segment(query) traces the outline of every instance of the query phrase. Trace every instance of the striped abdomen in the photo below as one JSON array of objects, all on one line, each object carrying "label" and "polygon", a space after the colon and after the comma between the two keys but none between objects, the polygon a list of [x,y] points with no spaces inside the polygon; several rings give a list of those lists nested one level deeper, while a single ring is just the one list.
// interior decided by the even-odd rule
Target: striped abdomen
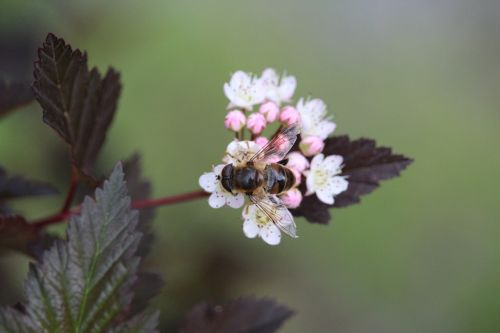
[{"label": "striped abdomen", "polygon": [[265,178],[267,182],[267,192],[273,194],[280,194],[288,190],[294,186],[296,180],[294,174],[289,168],[277,163],[273,163],[266,166],[265,171]]}]

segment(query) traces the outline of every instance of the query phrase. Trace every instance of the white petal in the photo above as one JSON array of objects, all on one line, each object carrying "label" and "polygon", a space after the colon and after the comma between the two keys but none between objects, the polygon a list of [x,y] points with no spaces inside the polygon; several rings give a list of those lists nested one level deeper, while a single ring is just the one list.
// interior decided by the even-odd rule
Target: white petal
[{"label": "white petal", "polygon": [[331,192],[335,195],[339,194],[347,190],[348,186],[348,182],[344,177],[338,176],[337,177],[333,177],[331,181],[329,181],[329,187]]},{"label": "white petal", "polygon": [[223,207],[226,202],[226,199],[223,193],[219,192],[216,191],[211,194],[209,198],[209,205],[213,208],[219,208]]},{"label": "white petal", "polygon": [[257,224],[254,220],[250,219],[246,219],[243,224],[243,231],[246,237],[250,238],[254,238],[259,234],[260,230]]},{"label": "white petal", "polygon": [[261,148],[255,141],[248,141],[248,150],[250,153],[254,153],[254,154],[258,152]]},{"label": "white petal", "polygon": [[272,245],[277,245],[280,243],[281,237],[281,233],[279,229],[272,222],[268,222],[260,231],[260,236],[267,244]]},{"label": "white petal", "polygon": [[304,110],[305,105],[304,104],[304,100],[302,97],[298,102],[296,106],[296,109],[300,112],[298,113],[302,113]]},{"label": "white petal", "polygon": [[227,98],[233,103],[233,102],[235,98],[235,93],[233,89],[232,89],[228,83],[225,83],[224,86],[224,92]]},{"label": "white petal", "polygon": [[315,185],[314,173],[309,171],[306,176],[307,177],[306,180],[307,191],[306,195],[309,195],[315,192],[315,190],[316,190],[314,185]]},{"label": "white petal", "polygon": [[301,133],[303,138],[307,136],[316,136],[315,131],[314,125],[312,120],[311,117],[307,116],[308,115],[304,116],[301,112],[300,114],[301,126]]},{"label": "white petal", "polygon": [[249,106],[256,104],[262,103],[264,100],[266,96],[266,88],[262,81],[257,79],[256,81],[255,79],[252,85],[251,96],[251,102]]},{"label": "white petal", "polygon": [[231,194],[227,194],[226,197],[226,204],[232,208],[238,208],[242,207],[245,201],[244,200],[244,196],[240,193],[239,193],[235,195]]},{"label": "white petal", "polygon": [[256,206],[252,204],[253,205],[246,205],[243,210],[242,213],[243,218],[246,219],[255,219],[255,212],[257,208]]},{"label": "white petal", "polygon": [[205,173],[201,176],[199,178],[199,185],[206,191],[210,193],[214,192],[217,187],[219,180],[217,179],[217,175],[213,172],[209,172],[211,173]]},{"label": "white petal", "polygon": [[341,166],[343,162],[343,157],[339,155],[330,155],[325,158],[323,162],[323,167],[327,169],[328,171],[333,173],[334,172],[336,173]]},{"label": "white petal", "polygon": [[321,118],[325,115],[326,111],[326,104],[320,99],[314,99],[309,101],[307,106],[309,110],[314,117]]},{"label": "white petal", "polygon": [[322,188],[316,189],[316,194],[319,200],[327,204],[331,204],[330,205],[334,203],[334,198],[332,192],[328,189],[324,187],[320,187]]},{"label": "white petal", "polygon": [[282,77],[281,83],[279,89],[279,93],[282,100],[287,100],[291,99],[295,91],[296,87],[296,78],[293,76]]},{"label": "white petal", "polygon": [[316,135],[320,137],[324,140],[325,139],[334,131],[336,127],[336,123],[326,120],[325,120],[320,122],[320,123],[316,128]]},{"label": "white petal", "polygon": [[233,89],[237,90],[241,87],[245,86],[249,86],[251,83],[251,77],[246,73],[242,71],[236,71],[232,76],[230,81],[230,85]]},{"label": "white petal", "polygon": [[218,164],[220,165],[216,165],[213,169],[213,171],[216,175],[220,175],[223,169],[226,165],[227,164]]},{"label": "white petal", "polygon": [[278,75],[275,70],[271,68],[266,68],[262,73],[261,78],[264,82],[264,84],[269,85],[275,85],[275,87],[278,83],[279,78]]},{"label": "white petal", "polygon": [[232,140],[228,145],[226,149],[227,153],[234,156],[239,150],[239,141],[235,140]]},{"label": "white petal", "polygon": [[322,154],[318,154],[312,159],[311,164],[311,169],[313,170],[319,167],[322,163],[324,159],[324,155]]},{"label": "white petal", "polygon": [[266,95],[267,99],[279,105],[280,105],[281,102],[277,89],[273,88],[272,89],[268,89]]}]

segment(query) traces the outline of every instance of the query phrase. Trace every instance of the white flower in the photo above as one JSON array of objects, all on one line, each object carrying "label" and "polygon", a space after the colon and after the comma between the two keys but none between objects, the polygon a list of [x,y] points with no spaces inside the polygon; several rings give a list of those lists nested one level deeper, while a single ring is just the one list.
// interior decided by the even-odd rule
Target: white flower
[{"label": "white flower", "polygon": [[302,137],[313,136],[319,137],[324,140],[337,128],[335,123],[326,118],[326,104],[320,99],[315,99],[304,101],[304,99],[300,99],[297,105],[297,109],[301,118],[302,132],[301,130]]},{"label": "white flower", "polygon": [[213,208],[219,208],[225,205],[227,205],[233,208],[239,208],[243,206],[244,202],[244,197],[242,193],[233,194],[225,190],[222,186],[220,180],[220,174],[225,165],[223,163],[213,167],[213,172],[204,173],[199,179],[199,183],[202,188],[207,192],[211,194],[208,201],[210,206]]},{"label": "white flower", "polygon": [[325,158],[323,154],[318,154],[312,159],[310,170],[306,172],[307,180],[306,179],[307,191],[306,195],[316,194],[319,200],[330,205],[334,203],[334,196],[344,191],[348,188],[348,181],[343,177],[338,175],[341,171],[343,160],[342,156],[336,155],[332,155]]},{"label": "white flower", "polygon": [[253,105],[263,102],[265,98],[265,90],[262,82],[258,79],[242,71],[237,71],[232,76],[229,83],[224,83],[224,90],[226,97],[231,101],[229,105],[247,109],[251,109]]},{"label": "white flower", "polygon": [[279,228],[273,223],[261,209],[256,206],[252,204],[253,205],[248,205],[243,209],[243,213],[242,215],[244,220],[243,227],[243,231],[246,237],[250,238],[254,238],[258,236],[264,240],[267,244],[272,245],[278,245],[281,240],[281,232]]},{"label": "white flower", "polygon": [[244,162],[247,161],[257,153],[261,148],[258,144],[253,141],[240,141],[234,140],[226,147],[226,155],[223,159],[223,162],[228,164],[231,163],[235,165],[240,165]]},{"label": "white flower", "polygon": [[265,89],[265,95],[267,99],[274,102],[279,105],[284,101],[289,101],[292,97],[295,91],[296,87],[296,78],[293,76],[288,76],[284,75],[280,78],[274,69],[270,68],[266,68],[263,72],[260,79]]}]

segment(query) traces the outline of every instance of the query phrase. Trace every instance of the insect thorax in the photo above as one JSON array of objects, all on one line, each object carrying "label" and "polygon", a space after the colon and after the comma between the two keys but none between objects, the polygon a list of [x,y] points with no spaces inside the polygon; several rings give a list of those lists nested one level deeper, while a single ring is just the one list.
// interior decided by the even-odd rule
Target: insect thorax
[{"label": "insect thorax", "polygon": [[249,164],[246,166],[234,168],[233,187],[238,190],[248,193],[252,192],[260,186],[263,185],[264,178],[261,172],[253,164]]}]

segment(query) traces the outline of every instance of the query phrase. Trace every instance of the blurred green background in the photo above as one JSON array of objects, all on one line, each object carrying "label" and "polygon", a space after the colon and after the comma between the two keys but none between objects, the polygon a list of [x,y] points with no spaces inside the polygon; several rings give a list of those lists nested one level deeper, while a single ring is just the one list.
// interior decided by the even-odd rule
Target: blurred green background
[{"label": "blurred green background", "polygon": [[[203,299],[222,301],[238,295],[272,296],[298,312],[283,328],[282,332],[386,333],[391,332],[500,332],[500,1],[445,0],[255,1],[206,0],[202,1],[44,1],[2,0],[0,4],[0,76],[30,79],[37,48],[50,31],[77,47],[88,51],[90,62],[104,71],[109,64],[120,70],[124,86],[118,113],[98,163],[103,171],[136,150],[143,154],[144,175],[152,180],[156,197],[197,189],[199,175],[217,162],[231,136],[223,127],[226,101],[221,87],[237,69],[259,73],[267,66],[296,75],[298,82],[296,97],[311,95],[325,100],[338,125],[336,133],[370,137],[416,160],[400,178],[386,182],[359,205],[334,211],[334,221],[327,227],[298,220],[299,240],[285,239],[279,247],[271,248],[259,240],[248,240],[242,235],[239,211],[228,209],[212,210],[204,200],[158,209],[155,224],[156,241],[146,266],[162,275],[167,284],[153,304],[162,309],[162,332],[177,327],[184,311]],[[51,130],[41,122],[40,107],[33,105],[4,118],[0,123],[0,164],[13,172],[55,182],[64,194],[68,177],[66,148]],[[0,258],[2,304],[15,303],[20,297],[28,260],[14,253]],[[59,209],[63,197],[20,201],[15,208],[27,211],[30,217],[39,217]]]}]

